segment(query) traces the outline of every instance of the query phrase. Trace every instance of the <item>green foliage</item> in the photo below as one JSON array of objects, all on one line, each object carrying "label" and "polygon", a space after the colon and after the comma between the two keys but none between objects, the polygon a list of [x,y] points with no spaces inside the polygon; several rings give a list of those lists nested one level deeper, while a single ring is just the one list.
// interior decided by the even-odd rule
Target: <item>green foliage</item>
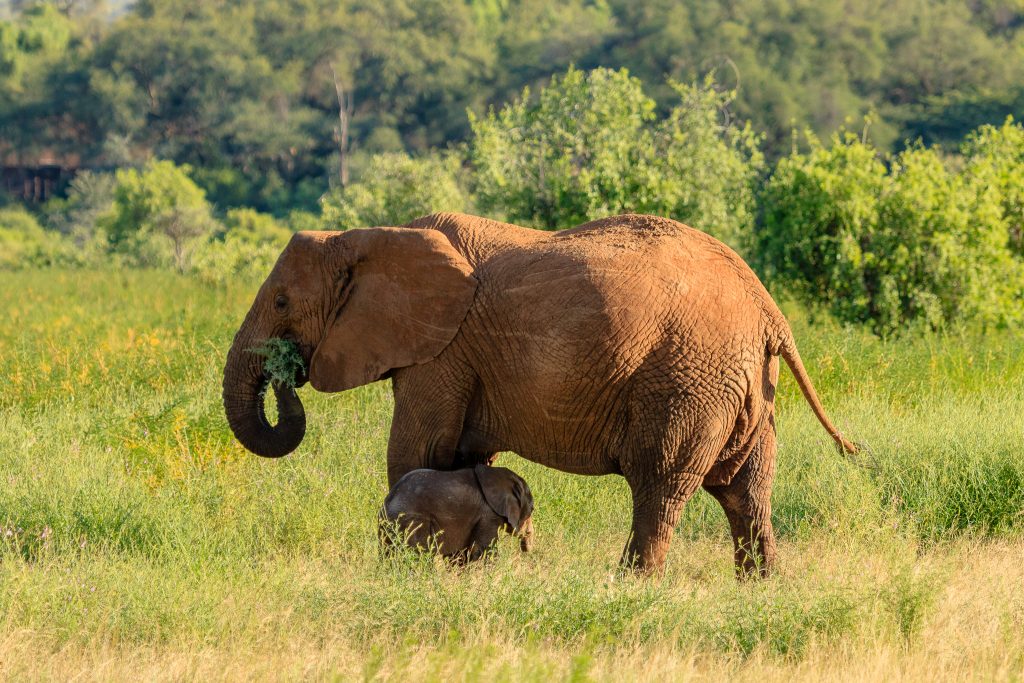
[{"label": "green foliage", "polygon": [[204,193],[188,176],[189,166],[180,167],[168,160],[150,160],[142,170],[128,169],[119,170],[116,175],[117,184],[112,211],[100,221],[100,226],[106,233],[112,250],[126,257],[135,264],[144,266],[163,265],[171,261],[181,271],[187,264],[187,258],[197,239],[208,234],[215,228]]},{"label": "green foliage", "polygon": [[1007,230],[1007,243],[1012,252],[1019,258],[1024,258],[1024,126],[1010,117],[999,128],[989,125],[983,126],[969,135],[961,148],[967,163],[966,174],[975,176],[995,185],[1001,198],[1000,206]]},{"label": "green foliage", "polygon": [[59,234],[45,231],[33,215],[20,208],[0,208],[0,270],[14,270],[62,265],[72,265],[79,259],[71,244],[66,243]]},{"label": "green foliage", "polygon": [[289,227],[292,232],[303,231],[314,231],[322,229],[321,220],[320,216],[310,211],[298,210],[292,210],[287,216],[286,221]]},{"label": "green foliage", "polygon": [[651,213],[669,216],[708,231],[738,247],[754,224],[754,189],[762,164],[756,136],[748,126],[737,128],[722,120],[733,93],[718,93],[711,78],[698,85],[673,85],[680,100],[663,120],[655,115],[655,102],[645,95],[640,81],[623,70],[598,69],[588,72],[572,69],[540,91],[536,104],[531,104],[528,91],[517,101],[482,119],[470,116],[474,135],[469,145],[479,204],[484,210],[504,213],[508,219],[550,229],[562,228],[599,217],[624,212]]},{"label": "green foliage", "polygon": [[404,224],[417,217],[440,211],[465,211],[468,207],[468,199],[458,183],[457,176],[459,169],[458,160],[451,156],[432,156],[413,158],[403,154],[392,153],[373,156],[359,181],[325,196],[321,202],[324,229],[341,229],[370,226],[395,226]]},{"label": "green foliage", "polygon": [[531,104],[529,90],[524,90],[520,99],[482,118],[469,115],[473,133],[469,155],[474,168],[476,197],[484,212],[500,212],[510,220],[549,229],[565,228],[599,215],[619,213],[633,203],[648,151],[653,146],[649,124],[654,118],[655,103],[644,95],[641,83],[623,70],[597,69],[589,73],[571,68],[563,77],[554,77],[549,85],[540,91],[537,103]]},{"label": "green foliage", "polygon": [[280,253],[293,233],[293,229],[284,225],[272,216],[249,209],[232,209],[227,212],[219,229],[208,239],[195,248],[191,261],[191,273],[207,284],[222,286],[232,282],[257,282],[268,275]]},{"label": "green foliage", "polygon": [[40,75],[66,54],[72,37],[72,23],[53,6],[47,3],[38,3],[23,11],[15,21],[0,21],[0,82],[5,86],[0,99],[21,93],[34,85],[39,85]]},{"label": "green foliage", "polygon": [[[948,149],[955,149],[970,133],[981,125],[997,125],[1013,115],[1019,116],[1024,109],[1024,83],[1015,86],[997,90],[985,89],[968,91],[952,90],[941,95],[927,97],[922,102],[907,106],[896,114],[903,120],[901,127],[906,138],[912,140],[920,139],[927,144],[939,144]],[[1024,58],[1024,46],[1020,52]]]},{"label": "green foliage", "polygon": [[791,127],[809,128],[825,138],[846,122],[877,110],[874,137],[885,150],[908,138],[958,143],[969,130],[1019,112],[1024,94],[1024,12],[1017,1],[899,0],[845,4],[810,0],[660,1],[639,3],[629,0],[470,0],[452,3],[439,0],[268,0],[258,3],[146,0],[105,17],[101,3],[19,2],[0,27],[0,149],[29,163],[54,156],[81,165],[120,166],[155,156],[195,167],[194,178],[219,207],[250,206],[281,217],[294,208],[311,207],[338,170],[339,86],[349,100],[349,153],[354,169],[359,156],[390,151],[422,153],[465,140],[472,132],[464,112],[507,101],[526,86],[536,89],[573,64],[625,68],[645,82],[660,114],[679,102],[673,83],[700,82],[709,72],[738,93],[730,109],[766,135],[764,148],[771,158],[787,152]]},{"label": "green foliage", "polygon": [[70,183],[65,199],[54,198],[48,202],[45,208],[49,227],[73,239],[76,245],[83,250],[95,251],[99,245],[95,243],[101,238],[96,229],[99,222],[112,211],[117,181],[114,174],[83,171],[75,176]]},{"label": "green foliage", "polygon": [[273,384],[294,388],[296,384],[296,378],[305,372],[305,365],[298,346],[292,342],[278,338],[269,338],[257,347],[247,351],[264,358],[262,366],[265,373]]},{"label": "green foliage", "polygon": [[653,186],[650,199],[643,212],[672,216],[712,234],[739,250],[749,246],[756,213],[756,192],[765,166],[759,146],[762,137],[754,132],[748,122],[741,126],[731,122],[728,108],[735,99],[737,93],[718,91],[712,78],[707,77],[702,84],[672,84],[681,102],[670,111],[666,120],[658,128],[651,169],[658,169],[648,180]]},{"label": "green foliage", "polygon": [[220,230],[216,233],[215,237],[236,237],[242,240],[257,244],[264,243],[272,244],[282,248],[290,238],[293,231],[272,216],[247,208],[229,209],[224,217]]},{"label": "green foliage", "polygon": [[67,138],[75,136],[70,131],[78,126],[68,124],[69,107],[61,100],[65,73],[78,57],[76,29],[71,20],[51,4],[39,2],[31,4],[10,21],[0,20],[0,153],[9,159],[28,160],[40,152],[51,152],[62,147]]},{"label": "green foliage", "polygon": [[999,189],[988,176],[950,171],[935,150],[915,147],[891,158],[888,171],[873,146],[849,133],[834,136],[828,149],[810,134],[810,153],[795,152],[780,161],[763,194],[763,228],[759,231],[760,257],[767,273],[784,281],[806,300],[822,299],[843,320],[870,323],[878,333],[892,333],[915,321],[935,328],[963,318],[1001,325],[1020,321],[1023,272],[1007,250],[1007,226],[999,206]]},{"label": "green foliage", "polygon": [[236,282],[259,282],[268,276],[282,249],[281,245],[271,242],[254,242],[240,235],[227,234],[223,239],[210,239],[198,245],[192,255],[189,272],[208,285],[224,286]]},{"label": "green foliage", "polygon": [[19,16],[20,31],[18,38],[18,46],[27,53],[36,53],[51,59],[61,58],[73,36],[73,26],[69,18],[50,2],[31,2]]}]

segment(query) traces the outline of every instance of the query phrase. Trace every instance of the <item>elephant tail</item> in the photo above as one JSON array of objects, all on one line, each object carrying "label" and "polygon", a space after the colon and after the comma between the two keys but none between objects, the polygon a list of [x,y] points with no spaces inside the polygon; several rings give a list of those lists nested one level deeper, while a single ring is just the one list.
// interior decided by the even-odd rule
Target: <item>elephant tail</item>
[{"label": "elephant tail", "polygon": [[858,446],[844,438],[841,433],[828,418],[801,359],[790,331],[782,340],[775,355],[781,355],[792,372],[805,398],[821,424],[836,443],[842,452],[849,454],[855,454],[859,452]]}]

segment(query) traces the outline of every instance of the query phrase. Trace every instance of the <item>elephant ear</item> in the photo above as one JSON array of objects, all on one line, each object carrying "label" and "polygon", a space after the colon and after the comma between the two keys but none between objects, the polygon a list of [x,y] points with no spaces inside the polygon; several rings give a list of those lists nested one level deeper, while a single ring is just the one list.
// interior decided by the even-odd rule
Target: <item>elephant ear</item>
[{"label": "elephant ear", "polygon": [[311,359],[309,377],[311,385],[319,391],[332,392],[342,391],[376,381],[391,370],[426,362],[437,356],[454,338],[471,305],[477,284],[469,264],[439,231],[403,228],[367,228],[347,231],[332,238],[328,263],[334,262],[337,289],[332,313],[325,332]]},{"label": "elephant ear", "polygon": [[476,465],[474,470],[487,504],[512,527],[513,531],[518,531],[522,522],[530,517],[533,511],[533,502],[532,495],[524,480],[507,468]]}]

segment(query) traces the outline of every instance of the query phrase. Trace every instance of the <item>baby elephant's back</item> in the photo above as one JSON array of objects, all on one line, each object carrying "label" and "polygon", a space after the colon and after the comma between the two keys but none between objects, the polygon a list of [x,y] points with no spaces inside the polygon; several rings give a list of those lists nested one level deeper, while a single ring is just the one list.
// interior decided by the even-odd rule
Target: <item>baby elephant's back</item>
[{"label": "baby elephant's back", "polygon": [[416,515],[429,514],[443,525],[450,521],[464,521],[466,515],[479,511],[483,499],[472,469],[449,471],[418,469],[405,474],[395,485],[386,497],[383,508],[384,515],[391,520],[396,520],[401,515]]}]

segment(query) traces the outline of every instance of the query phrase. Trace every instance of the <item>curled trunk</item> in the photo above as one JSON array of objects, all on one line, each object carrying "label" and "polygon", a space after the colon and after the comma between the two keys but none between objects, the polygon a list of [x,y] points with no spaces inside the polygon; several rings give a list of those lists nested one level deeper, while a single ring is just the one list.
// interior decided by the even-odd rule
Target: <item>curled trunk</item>
[{"label": "curled trunk", "polygon": [[274,384],[273,388],[278,408],[277,425],[271,425],[266,416],[264,405],[264,393],[270,383],[263,374],[261,358],[245,350],[249,347],[236,339],[228,357],[224,375],[223,396],[225,411],[229,424],[236,438],[251,452],[264,457],[281,457],[296,449],[304,437],[306,424],[302,403],[293,388]]}]

